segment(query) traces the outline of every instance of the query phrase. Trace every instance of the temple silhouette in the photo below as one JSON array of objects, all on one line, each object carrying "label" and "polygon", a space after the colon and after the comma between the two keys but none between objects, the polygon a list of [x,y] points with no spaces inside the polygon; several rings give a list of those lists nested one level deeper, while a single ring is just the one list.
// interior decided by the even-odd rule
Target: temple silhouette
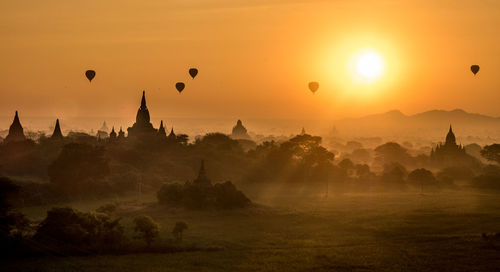
[{"label": "temple silhouette", "polygon": [[212,184],[211,180],[207,177],[205,167],[204,160],[201,160],[201,165],[198,173],[198,177],[193,181],[193,184],[195,184],[203,186],[211,186]]},{"label": "temple silhouette", "polygon": [[440,142],[436,147],[431,150],[430,158],[431,162],[438,165],[445,166],[453,166],[471,163],[471,162],[475,160],[474,158],[466,153],[465,148],[460,144],[459,146],[456,142],[456,138],[451,125],[450,124],[449,130],[446,136],[444,144]]},{"label": "temple silhouette", "polygon": [[14,119],[9,129],[9,133],[8,134],[4,140],[4,142],[14,142],[27,140],[24,134],[24,131],[19,119],[18,112],[16,110]]},{"label": "temple silhouette", "polygon": [[129,138],[140,139],[149,138],[157,135],[158,131],[155,129],[150,121],[150,116],[149,111],[146,104],[145,91],[143,91],[141,102],[141,104],[137,112],[136,118],[136,122],[132,126],[127,129]]},{"label": "temple silhouette", "polygon": [[62,140],[63,138],[63,137],[59,122],[59,119],[56,119],[56,123],[52,136],[50,138],[53,140]]},{"label": "temple silhouette", "polygon": [[241,120],[237,120],[237,122],[235,126],[233,127],[231,137],[234,139],[250,139],[250,137],[248,134],[247,130],[243,125]]},{"label": "temple silhouette", "polygon": [[[174,132],[173,127],[172,128],[169,135],[167,137],[166,128],[162,120],[158,129],[155,129],[150,121],[150,115],[146,103],[145,91],[143,91],[140,106],[137,112],[135,123],[127,129],[128,133],[127,137],[121,126],[117,134],[113,125],[110,133],[108,135],[108,128],[105,121],[102,126],[98,131],[96,135],[99,141],[106,139],[110,141],[122,141],[126,139],[135,140],[147,140],[153,137],[163,139],[175,140],[177,137]],[[4,140],[5,143],[23,141],[27,140],[17,111],[15,113],[14,119],[9,129],[9,133]],[[50,137],[51,140],[60,140],[64,139],[60,124],[59,119],[56,119],[56,123],[52,134]]]}]

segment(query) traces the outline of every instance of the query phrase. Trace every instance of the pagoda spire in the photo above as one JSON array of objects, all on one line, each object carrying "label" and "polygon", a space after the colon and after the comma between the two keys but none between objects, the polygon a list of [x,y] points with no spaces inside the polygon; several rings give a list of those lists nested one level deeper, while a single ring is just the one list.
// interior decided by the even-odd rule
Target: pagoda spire
[{"label": "pagoda spire", "polygon": [[145,94],[145,90],[143,90],[143,92],[141,102],[141,109],[147,109],[146,102]]},{"label": "pagoda spire", "polygon": [[171,131],[168,137],[172,139],[175,139],[176,137],[176,136],[174,132],[173,128],[172,126]]},{"label": "pagoda spire", "polygon": [[18,110],[17,112],[16,110],[14,119],[9,129],[9,133],[5,139],[6,142],[15,141],[21,141],[26,140],[26,138],[24,134],[23,128],[20,122],[18,114]]},{"label": "pagoda spire", "polygon": [[109,134],[110,138],[110,140],[113,140],[117,138],[117,134],[114,129],[114,127],[113,125],[111,133]]},{"label": "pagoda spire", "polygon": [[161,120],[160,126],[158,130],[158,136],[162,137],[162,138],[166,137],[166,133],[165,128],[163,124],[163,121]]},{"label": "pagoda spire", "polygon": [[55,127],[53,133],[51,137],[51,139],[56,139],[58,140],[63,138],[63,137],[60,126],[59,119],[56,119],[56,122]]},{"label": "pagoda spire", "polygon": [[192,182],[195,184],[206,186],[208,185],[209,186],[211,185],[211,181],[210,180],[206,175],[204,160],[201,160],[201,165],[199,170],[198,177]]},{"label": "pagoda spire", "polygon": [[124,131],[123,131],[121,126],[120,125],[120,129],[118,133],[118,139],[123,139],[125,138],[125,134]]},{"label": "pagoda spire", "polygon": [[453,132],[451,124],[450,123],[449,131],[446,137],[445,144],[445,145],[449,145],[456,146],[456,138]]}]

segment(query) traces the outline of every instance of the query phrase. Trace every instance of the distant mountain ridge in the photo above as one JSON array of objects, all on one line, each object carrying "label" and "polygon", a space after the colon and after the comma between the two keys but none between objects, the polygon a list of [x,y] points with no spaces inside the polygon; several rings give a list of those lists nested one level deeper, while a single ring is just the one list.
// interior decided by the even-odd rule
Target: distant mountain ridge
[{"label": "distant mountain ridge", "polygon": [[347,135],[359,137],[364,136],[398,137],[413,138],[425,138],[438,139],[444,136],[451,124],[458,138],[469,137],[469,141],[473,138],[487,138],[491,139],[500,138],[500,118],[476,113],[469,113],[461,109],[449,110],[431,110],[411,115],[406,115],[398,110],[394,110],[379,114],[368,115],[360,118],[350,118],[334,121],[334,124],[340,133]]}]

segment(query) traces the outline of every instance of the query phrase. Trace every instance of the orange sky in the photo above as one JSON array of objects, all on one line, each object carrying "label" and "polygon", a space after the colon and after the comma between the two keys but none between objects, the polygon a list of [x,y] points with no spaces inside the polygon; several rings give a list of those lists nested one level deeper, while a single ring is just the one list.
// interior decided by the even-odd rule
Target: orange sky
[{"label": "orange sky", "polygon": [[[16,108],[26,116],[50,116],[135,117],[142,89],[146,90],[152,116],[262,118],[307,118],[332,119],[351,117],[397,109],[409,114],[436,108],[441,109],[463,108],[468,111],[500,116],[500,1],[492,0],[389,1],[379,0],[322,1],[308,0],[99,0],[78,1],[74,0],[20,0],[0,2],[0,75],[1,79],[0,116],[11,116]],[[387,62],[385,74],[376,84],[358,85],[346,70],[346,61],[355,51],[367,47],[379,51]],[[320,90],[313,96],[307,89],[308,81],[320,81]],[[95,69],[98,75],[90,85],[84,76],[85,69]],[[180,96],[173,86],[176,81],[185,81],[188,85]],[[198,78],[190,80],[187,71],[191,66],[200,68]],[[471,64],[481,64],[481,70],[475,78],[468,69]]]}]

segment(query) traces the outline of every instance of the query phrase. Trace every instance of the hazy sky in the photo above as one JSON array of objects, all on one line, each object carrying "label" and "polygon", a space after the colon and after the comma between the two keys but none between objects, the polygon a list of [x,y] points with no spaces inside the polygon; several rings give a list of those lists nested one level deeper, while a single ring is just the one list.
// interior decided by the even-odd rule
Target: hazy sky
[{"label": "hazy sky", "polygon": [[[421,0],[415,1],[351,0],[347,1],[277,0],[90,0],[83,1],[67,0],[0,0],[0,75],[1,81],[0,116],[11,116],[16,108],[26,116],[109,116],[134,118],[143,88],[147,92],[148,106],[153,116],[191,117],[280,118],[308,118],[333,119],[358,116],[396,109],[411,113],[432,109],[460,109],[500,116],[500,0]],[[385,61],[384,73],[379,80],[369,84],[357,82],[347,66],[354,53],[367,48],[379,53]],[[309,81],[320,81],[320,89],[314,96],[306,88]],[[84,76],[85,69],[96,69],[97,75],[91,85]],[[174,88],[176,81],[186,81],[187,87],[180,96]],[[187,72],[190,67],[197,67],[201,71],[195,80],[191,80]],[[481,64],[481,70],[475,78],[469,70],[471,64]]]}]

